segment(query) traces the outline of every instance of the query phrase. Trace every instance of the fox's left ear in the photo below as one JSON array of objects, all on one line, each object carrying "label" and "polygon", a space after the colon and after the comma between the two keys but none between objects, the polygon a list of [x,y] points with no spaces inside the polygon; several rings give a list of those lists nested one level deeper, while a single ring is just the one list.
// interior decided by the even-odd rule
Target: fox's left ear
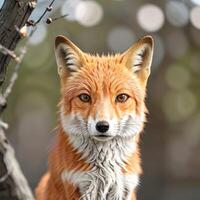
[{"label": "fox's left ear", "polygon": [[122,61],[125,65],[127,67],[134,73],[136,74],[142,83],[146,84],[146,82],[150,73],[152,60],[153,55],[154,43],[153,38],[150,36],[145,36],[139,40],[131,47],[125,52],[122,55]]}]

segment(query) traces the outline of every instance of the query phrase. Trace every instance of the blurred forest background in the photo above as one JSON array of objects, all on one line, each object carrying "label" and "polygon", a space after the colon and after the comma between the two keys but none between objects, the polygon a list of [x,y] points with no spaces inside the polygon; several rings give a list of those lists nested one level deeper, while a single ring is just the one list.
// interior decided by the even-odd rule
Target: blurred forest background
[{"label": "blurred forest background", "polygon": [[[31,38],[31,45],[20,69],[19,77],[8,103],[8,107],[4,115],[4,120],[10,124],[8,136],[16,151],[16,155],[27,178],[33,189],[47,168],[47,156],[53,140],[57,116],[57,104],[59,100],[59,82],[53,49],[55,36],[62,34],[68,37],[84,51],[94,53],[122,52],[143,35],[150,34],[155,38],[155,51],[151,75],[148,85],[148,93],[147,104],[149,111],[148,122],[142,137],[141,146],[144,173],[138,191],[138,200],[200,200],[200,194],[200,65],[200,0],[145,0],[101,0],[97,1],[89,0],[56,0],[51,13],[52,18],[67,14],[65,18],[55,21],[48,25],[44,22],[39,25],[37,30]],[[29,19],[37,19],[48,5],[49,0],[38,0],[38,5]],[[4,0],[0,0],[0,8],[1,6]],[[24,43],[23,39],[18,48]]]}]

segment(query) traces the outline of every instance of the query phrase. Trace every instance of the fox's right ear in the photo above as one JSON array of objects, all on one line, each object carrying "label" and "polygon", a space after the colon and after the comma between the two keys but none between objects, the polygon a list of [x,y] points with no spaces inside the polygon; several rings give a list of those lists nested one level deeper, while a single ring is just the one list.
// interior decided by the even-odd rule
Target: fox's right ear
[{"label": "fox's right ear", "polygon": [[55,40],[55,52],[56,60],[58,68],[58,73],[61,77],[70,75],[71,72],[74,72],[80,69],[84,59],[83,54],[83,52],[75,45],[68,39],[66,37],[59,35],[61,36],[57,36]]}]

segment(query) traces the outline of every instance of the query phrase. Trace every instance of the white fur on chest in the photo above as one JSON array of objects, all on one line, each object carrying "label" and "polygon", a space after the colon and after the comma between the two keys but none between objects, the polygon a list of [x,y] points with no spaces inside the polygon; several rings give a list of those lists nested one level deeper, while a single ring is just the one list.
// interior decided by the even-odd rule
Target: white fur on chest
[{"label": "white fur on chest", "polygon": [[121,170],[128,155],[132,154],[135,150],[135,145],[136,145],[134,140],[130,141],[125,144],[122,140],[113,140],[109,142],[104,143],[100,143],[89,140],[86,142],[80,141],[84,138],[73,138],[72,136],[71,141],[76,148],[82,153],[82,157],[89,163],[93,166],[91,170],[87,172],[73,171],[64,170],[62,174],[62,180],[67,181],[73,184],[79,188],[81,195],[81,199],[88,200],[129,200],[135,188],[138,184],[139,176],[135,174],[124,175]]},{"label": "white fur on chest", "polygon": [[120,171],[116,170],[114,174],[107,174],[103,171],[99,169],[92,169],[94,170],[88,172],[72,171],[64,170],[62,174],[62,179],[64,183],[66,181],[71,183],[75,186],[78,187],[81,195],[80,199],[89,200],[130,200],[133,192],[139,182],[139,178],[137,174],[135,174],[123,175]]}]

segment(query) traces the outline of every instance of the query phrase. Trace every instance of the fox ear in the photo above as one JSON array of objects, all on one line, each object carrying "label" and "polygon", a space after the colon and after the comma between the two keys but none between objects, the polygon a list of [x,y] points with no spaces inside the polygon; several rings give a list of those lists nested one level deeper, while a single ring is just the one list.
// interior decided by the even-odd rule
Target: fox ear
[{"label": "fox ear", "polygon": [[70,40],[63,36],[57,36],[55,40],[55,52],[56,60],[58,68],[58,74],[61,76],[65,75],[69,75],[72,72],[74,72],[80,69],[81,66],[83,61],[83,52],[70,41]]},{"label": "fox ear", "polygon": [[144,83],[146,83],[147,80],[150,73],[152,60],[153,54],[154,45],[153,38],[150,36],[145,36],[139,40],[131,47],[125,52],[122,55],[122,62],[136,74],[140,80]]}]

